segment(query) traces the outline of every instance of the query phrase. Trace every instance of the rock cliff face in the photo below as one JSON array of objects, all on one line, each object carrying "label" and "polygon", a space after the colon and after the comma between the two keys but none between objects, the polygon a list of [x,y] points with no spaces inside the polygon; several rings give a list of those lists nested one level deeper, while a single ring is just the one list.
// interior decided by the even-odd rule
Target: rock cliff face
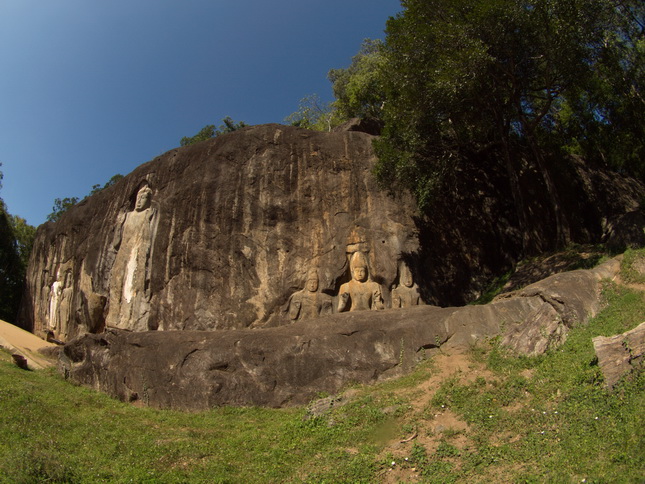
[{"label": "rock cliff face", "polygon": [[23,326],[41,335],[49,331],[64,341],[86,332],[97,333],[108,327],[133,330],[209,330],[281,325],[299,317],[289,306],[291,295],[304,288],[308,273],[316,272],[318,280],[316,296],[327,303],[326,311],[336,311],[339,287],[350,280],[349,259],[353,253],[360,252],[368,267],[370,282],[381,286],[384,305],[389,305],[390,289],[397,281],[399,263],[418,251],[413,200],[406,196],[394,197],[377,188],[370,173],[374,162],[370,135],[358,132],[321,133],[278,125],[264,125],[244,129],[191,146],[173,150],[141,166],[118,183],[70,209],[59,222],[43,224],[38,231],[32,255],[21,316]]},{"label": "rock cliff face", "polygon": [[[187,147],[175,149],[137,168],[122,180],[70,209],[59,221],[39,227],[30,263],[20,317],[22,327],[66,341],[86,333],[99,333],[110,327],[136,331],[159,330],[216,330],[272,327],[346,310],[404,307],[419,301],[441,306],[461,305],[476,298],[490,280],[508,270],[523,256],[554,249],[555,234],[549,202],[539,176],[527,166],[518,173],[525,206],[514,206],[504,164],[489,154],[459,164],[443,195],[430,212],[420,216],[413,201],[407,194],[391,194],[377,188],[371,172],[375,161],[371,135],[356,131],[324,133],[277,125],[250,127]],[[599,242],[608,228],[614,230],[636,210],[645,190],[641,183],[599,170],[574,159],[553,166],[564,213],[568,216],[572,243]],[[518,211],[524,211],[525,226],[519,223]]]}]

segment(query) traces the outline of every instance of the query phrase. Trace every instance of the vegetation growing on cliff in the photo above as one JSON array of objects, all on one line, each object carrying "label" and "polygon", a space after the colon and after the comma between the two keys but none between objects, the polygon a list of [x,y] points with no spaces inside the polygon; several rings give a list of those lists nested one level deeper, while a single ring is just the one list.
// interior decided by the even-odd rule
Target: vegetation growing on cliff
[{"label": "vegetation growing on cliff", "polygon": [[191,137],[182,137],[180,141],[180,146],[186,146],[200,142],[222,134],[232,132],[244,127],[247,126],[244,121],[236,122],[231,118],[227,116],[222,121],[224,123],[217,128],[213,125],[207,125],[201,129],[198,133]]},{"label": "vegetation growing on cliff", "polygon": [[[56,198],[52,207],[52,212],[47,217],[47,221],[52,222],[57,222],[64,213],[79,202],[79,197],[66,197],[64,198]],[[84,197],[84,199],[97,193],[104,189],[113,185],[123,178],[123,175],[119,174],[115,174],[102,186],[99,184],[94,184],[89,194]]]}]

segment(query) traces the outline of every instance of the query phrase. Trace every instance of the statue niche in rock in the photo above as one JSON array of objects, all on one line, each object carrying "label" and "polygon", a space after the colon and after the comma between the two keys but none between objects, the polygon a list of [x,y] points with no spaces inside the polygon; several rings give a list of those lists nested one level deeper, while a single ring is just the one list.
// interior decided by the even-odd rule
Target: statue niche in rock
[{"label": "statue niche in rock", "polygon": [[385,308],[382,296],[382,290],[380,285],[370,279],[367,261],[362,252],[354,252],[351,257],[350,262],[350,269],[352,278],[350,282],[341,285],[339,295],[338,312],[350,311],[375,310],[379,310]]},{"label": "statue niche in rock", "polygon": [[414,281],[412,273],[409,267],[405,263],[401,263],[399,267],[399,285],[394,287],[392,290],[392,308],[406,308],[425,304],[420,296],[417,284]]},{"label": "statue niche in rock", "polygon": [[156,211],[151,207],[152,197],[152,189],[145,183],[137,192],[135,205],[133,210],[120,217],[120,231],[118,228],[113,244],[113,248],[116,252],[114,263],[110,274],[108,312],[106,318],[106,326],[137,331],[145,331],[153,328],[148,328],[148,321],[150,310],[150,292],[149,288],[151,251],[154,235]]},{"label": "statue niche in rock", "polygon": [[321,315],[332,314],[332,300],[330,296],[319,291],[319,277],[317,269],[310,269],[307,274],[307,278],[304,289],[293,294],[290,298],[288,308],[288,315],[290,320],[301,320],[317,318]]}]

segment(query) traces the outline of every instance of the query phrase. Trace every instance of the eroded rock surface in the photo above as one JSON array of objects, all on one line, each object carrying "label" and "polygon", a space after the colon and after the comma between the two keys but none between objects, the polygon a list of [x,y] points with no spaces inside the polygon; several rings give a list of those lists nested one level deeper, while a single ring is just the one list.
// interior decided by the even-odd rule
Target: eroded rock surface
[{"label": "eroded rock surface", "polygon": [[378,189],[371,173],[375,160],[371,145],[373,137],[357,131],[323,133],[277,125],[264,125],[244,129],[191,146],[173,150],[141,166],[120,181],[69,210],[58,223],[40,226],[34,246],[21,316],[23,327],[67,341],[85,332],[98,333],[109,327],[138,331],[153,330],[208,330],[276,326],[304,317],[289,317],[289,298],[305,287],[308,272],[315,269],[319,278],[318,297],[325,309],[338,306],[338,288],[350,280],[349,257],[360,251],[375,281],[388,289],[396,280],[399,260],[412,257],[418,248],[414,201],[408,196],[394,196]]},{"label": "eroded rock surface", "polygon": [[[159,330],[212,330],[275,327],[342,310],[403,307],[421,302],[441,306],[458,306],[475,300],[493,278],[507,271],[522,257],[556,249],[553,217],[540,174],[526,167],[518,180],[523,195],[521,208],[514,205],[505,164],[491,151],[458,162],[441,198],[421,217],[411,197],[378,189],[372,173],[375,161],[371,135],[348,126],[336,132],[324,133],[273,124],[249,127],[190,146],[172,150],[143,165],[116,183],[68,210],[57,223],[45,223],[37,232],[19,319],[21,327],[64,342],[84,333],[99,333],[110,327],[136,331]],[[558,184],[562,206],[569,219],[571,242],[583,243],[599,242],[610,221],[636,210],[645,193],[642,183],[590,167],[576,158],[558,161]],[[363,258],[367,276],[364,282],[351,277],[350,258]],[[318,289],[314,292],[305,289],[310,271],[318,274]],[[409,267],[412,286],[406,287],[404,273],[400,268]],[[518,222],[523,211],[525,223]]]},{"label": "eroded rock surface", "polygon": [[[86,335],[66,345],[60,361],[62,371],[73,381],[92,386],[126,401],[138,400],[155,407],[189,410],[205,409],[217,405],[259,405],[275,407],[307,403],[321,392],[335,393],[352,382],[367,383],[403,374],[441,347],[469,347],[497,335],[507,336],[509,345],[520,352],[535,354],[563,341],[571,324],[587,322],[600,308],[600,279],[614,275],[619,266],[613,261],[595,270],[558,274],[511,296],[506,296],[488,305],[441,308],[427,305],[381,311],[356,311],[322,316],[316,319],[273,328],[206,331],[131,332],[111,330],[99,335]],[[525,338],[519,338],[515,326],[525,333]]]},{"label": "eroded rock surface", "polygon": [[576,324],[585,324],[601,310],[601,302],[599,281],[603,279],[614,280],[620,269],[619,259],[612,259],[591,270],[579,270],[556,274],[523,289],[498,296],[495,301],[518,298],[526,298],[537,299],[543,302],[530,316],[522,320],[506,320],[501,344],[522,355],[535,356],[543,353],[549,349],[557,347],[565,341],[570,328]]}]

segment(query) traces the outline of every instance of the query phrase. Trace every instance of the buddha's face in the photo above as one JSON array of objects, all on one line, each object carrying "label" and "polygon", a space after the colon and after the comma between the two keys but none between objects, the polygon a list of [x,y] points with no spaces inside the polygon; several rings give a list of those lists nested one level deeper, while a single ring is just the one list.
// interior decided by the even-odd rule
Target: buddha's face
[{"label": "buddha's face", "polygon": [[360,266],[355,267],[353,271],[353,276],[355,280],[361,282],[365,282],[367,278],[367,274],[368,274],[366,266],[358,265]]},{"label": "buddha's face", "polygon": [[149,189],[143,188],[138,192],[134,210],[139,211],[145,210],[150,204],[151,197],[151,193]]},{"label": "buddha's face", "polygon": [[316,292],[318,289],[319,282],[317,277],[313,276],[308,279],[306,283],[306,287],[309,292]]}]

